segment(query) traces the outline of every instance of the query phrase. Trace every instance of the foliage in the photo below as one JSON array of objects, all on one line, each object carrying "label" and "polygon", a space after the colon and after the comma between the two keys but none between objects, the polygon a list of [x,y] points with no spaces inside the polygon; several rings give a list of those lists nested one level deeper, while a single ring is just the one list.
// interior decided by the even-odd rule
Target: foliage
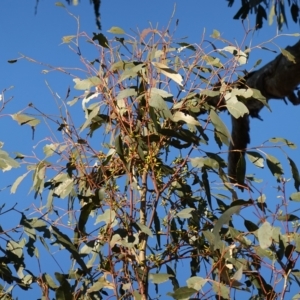
[{"label": "foliage", "polygon": [[[298,24],[299,20],[299,5],[300,5],[298,0],[292,1],[288,0],[288,1],[281,0],[283,1],[255,0],[242,0],[241,5],[239,9],[233,18],[238,19],[245,20],[249,14],[254,14],[256,18],[256,28],[259,29],[263,27],[263,20],[268,21],[269,25],[273,24],[275,18],[279,30],[281,30],[284,24],[288,27],[288,21],[286,15],[286,11],[289,10],[293,21]],[[235,0],[227,0],[229,7],[233,6]]]},{"label": "foliage", "polygon": [[[289,198],[285,193],[287,183],[281,162],[262,147],[281,150],[285,147],[295,148],[294,144],[282,138],[273,138],[262,146],[253,148],[247,152],[249,162],[259,168],[267,166],[277,182],[279,198],[274,209],[270,207],[259,180],[250,175],[246,177],[246,193],[238,195],[233,184],[229,183],[226,173],[226,160],[223,156],[231,138],[220,111],[226,109],[236,118],[247,113],[245,102],[255,96],[255,91],[238,88],[235,81],[244,74],[239,70],[250,50],[243,52],[214,31],[208,46],[205,40],[199,45],[173,39],[168,30],[144,29],[136,39],[128,35],[120,28],[114,27],[109,31],[116,36],[110,40],[101,33],[89,37],[84,33],[62,38],[74,51],[81,53],[79,39],[87,40],[90,46],[98,51],[97,58],[80,59],[87,70],[80,76],[67,72],[73,80],[77,96],[69,100],[69,88],[65,100],[58,98],[59,116],[53,117],[33,104],[10,116],[20,125],[29,125],[33,131],[45,121],[51,132],[59,133],[40,142],[43,152],[40,158],[18,153],[14,160],[2,147],[0,151],[2,171],[20,167],[27,170],[11,185],[11,193],[17,193],[19,185],[31,174],[35,204],[27,211],[19,211],[15,205],[4,211],[4,204],[0,210],[1,215],[18,214],[19,224],[13,228],[1,228],[1,255],[0,277],[5,284],[1,287],[2,299],[13,299],[15,289],[21,288],[25,291],[39,286],[41,299],[144,299],[169,296],[176,299],[208,299],[215,295],[220,299],[229,299],[234,294],[246,296],[250,299],[274,299],[279,296],[283,299],[292,284],[299,285],[299,272],[296,268],[300,250],[297,212],[290,210],[290,201],[298,202],[300,181],[297,166],[287,155],[296,191]],[[218,95],[228,101],[226,107],[210,105],[209,98]],[[54,270],[45,270],[42,263],[45,255],[55,263]],[[71,106],[81,108],[76,117],[82,124],[73,123]],[[185,268],[186,284],[180,282],[178,273],[182,271],[182,265],[190,267]],[[35,272],[32,262],[36,262],[41,267]],[[161,289],[164,283],[169,289]],[[4,107],[9,100],[3,99]],[[31,62],[35,60],[22,56]],[[52,67],[60,72],[65,70]]]}]

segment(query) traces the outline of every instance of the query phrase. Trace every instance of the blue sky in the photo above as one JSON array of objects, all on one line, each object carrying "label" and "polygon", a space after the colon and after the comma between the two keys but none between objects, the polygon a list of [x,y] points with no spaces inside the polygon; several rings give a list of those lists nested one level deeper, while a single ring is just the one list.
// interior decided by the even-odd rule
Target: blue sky
[{"label": "blue sky", "polygon": [[[77,25],[75,20],[67,14],[65,10],[54,5],[55,1],[39,1],[37,15],[34,14],[35,0],[29,1],[16,1],[2,0],[0,6],[0,38],[1,42],[0,53],[0,91],[13,85],[15,88],[5,94],[5,98],[14,97],[0,116],[1,128],[0,141],[4,142],[4,149],[12,154],[15,151],[34,154],[34,150],[40,153],[39,147],[33,149],[41,139],[45,138],[45,127],[37,128],[34,141],[29,127],[20,127],[13,121],[9,115],[21,110],[32,102],[39,108],[50,113],[57,114],[57,108],[54,99],[46,84],[46,80],[53,91],[64,99],[68,86],[72,88],[74,84],[69,76],[55,72],[44,74],[40,72],[47,67],[21,60],[14,64],[7,63],[8,60],[20,57],[20,53],[34,59],[54,66],[71,67],[81,67],[78,56],[70,50],[67,44],[62,44],[62,36],[77,34]],[[218,30],[224,38],[238,45],[244,40],[245,32],[241,22],[231,19],[239,7],[228,8],[226,0],[187,0],[176,3],[173,25],[179,18],[179,26],[175,34],[177,38],[187,37],[186,41],[190,43],[199,43],[204,35],[208,39],[214,29]],[[102,32],[109,38],[114,37],[106,31],[113,26],[118,26],[124,29],[130,35],[149,27],[150,22],[153,27],[166,28],[174,8],[174,1],[167,0],[163,1],[159,0],[146,1],[136,0],[126,1],[122,0],[110,1],[102,0],[101,13]],[[272,114],[265,108],[261,114],[264,121],[255,120],[251,121],[251,146],[258,146],[271,137],[283,137],[293,141],[296,145],[300,145],[299,122],[300,107],[294,107],[290,104],[286,105],[281,101],[271,101]],[[88,1],[83,1],[77,6],[67,6],[68,10],[80,19],[80,31],[92,36],[92,32],[98,32],[95,24],[93,8]],[[25,181],[20,187],[17,194],[10,196],[8,188],[0,192],[0,205],[5,201],[7,207],[17,202],[23,208],[28,207],[33,200],[33,195],[28,193],[30,188]],[[276,25],[269,27],[266,22],[264,28],[257,32],[253,32],[248,38],[246,44],[251,41],[253,46],[272,39],[276,34]],[[261,188],[266,189],[270,202],[277,197],[275,180],[267,169],[258,174],[265,179]],[[269,51],[255,50],[251,53],[249,61],[245,68],[250,70],[258,59],[263,59],[262,65],[274,59],[275,54]],[[0,173],[0,189],[12,184],[16,177],[24,173],[24,168],[12,172]],[[276,44],[283,48],[296,43],[297,37],[282,37],[275,40]],[[279,150],[272,151],[282,162],[287,172],[286,177],[292,177],[284,157]],[[300,159],[299,150],[285,150],[299,167]],[[284,33],[290,33],[299,32],[299,28],[289,19],[289,28],[284,28]],[[80,125],[84,120],[82,114],[76,114],[76,107],[69,110],[75,113],[74,118]],[[255,20],[251,17],[249,22],[245,22],[245,27],[252,28]],[[273,50],[279,50],[273,43],[264,45]],[[223,113],[222,117],[230,127],[228,114]],[[248,173],[258,172],[249,165]],[[289,184],[289,193],[294,191],[293,184]],[[77,95],[75,91],[71,89],[71,98]],[[92,51],[86,46],[82,47],[88,51]],[[92,56],[89,52],[85,52],[87,56]]]}]

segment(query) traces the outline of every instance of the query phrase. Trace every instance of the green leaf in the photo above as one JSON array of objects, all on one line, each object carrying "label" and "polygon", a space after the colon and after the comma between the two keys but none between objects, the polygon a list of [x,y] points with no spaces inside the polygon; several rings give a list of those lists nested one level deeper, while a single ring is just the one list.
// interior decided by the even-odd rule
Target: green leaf
[{"label": "green leaf", "polygon": [[207,157],[194,157],[196,158],[191,158],[190,160],[192,167],[197,168],[203,168],[205,166],[214,169],[218,169],[219,167],[219,163],[214,159]]},{"label": "green leaf", "polygon": [[204,285],[205,285],[208,280],[209,279],[205,279],[201,277],[195,276],[188,278],[186,282],[187,282],[187,286],[190,288],[192,288],[198,291],[200,291]]},{"label": "green leaf", "polygon": [[300,192],[298,192],[291,194],[291,195],[289,199],[293,201],[299,202],[300,200]]},{"label": "green leaf", "polygon": [[109,48],[109,43],[106,37],[101,33],[97,34],[93,33],[93,37],[92,39],[93,41],[97,40],[100,46],[104,47],[105,48]]},{"label": "green leaf", "polygon": [[217,39],[221,36],[219,31],[214,29],[212,34],[211,37]]},{"label": "green leaf", "polygon": [[167,273],[171,275],[170,278],[171,281],[173,286],[173,290],[175,290],[179,288],[179,284],[176,278],[176,274],[173,270],[172,268],[167,265],[166,264]]},{"label": "green leaf", "polygon": [[170,68],[166,65],[162,63],[158,62],[152,62],[152,65],[157,68],[159,72],[160,72],[166,76],[171,79],[179,85],[182,86],[183,79],[181,75],[177,72]]},{"label": "green leaf", "polygon": [[297,216],[293,214],[288,214],[284,215],[280,215],[276,217],[278,218],[275,218],[280,221],[298,221],[300,218]]},{"label": "green leaf", "polygon": [[69,174],[63,174],[64,176],[63,181],[60,182],[57,187],[53,190],[55,194],[56,195],[63,199],[68,196],[71,192],[74,186],[74,182],[72,177],[71,179],[68,175]]},{"label": "green leaf", "polygon": [[53,290],[57,289],[58,287],[55,283],[51,276],[49,274],[45,273],[42,275],[43,281],[43,282],[47,284],[50,289]]},{"label": "green leaf", "polygon": [[296,60],[294,55],[293,55],[288,51],[286,49],[280,48],[282,55],[288,59],[290,61],[296,64]]},{"label": "green leaf", "polygon": [[123,161],[124,159],[124,155],[123,142],[121,136],[121,134],[120,134],[116,137],[115,142],[115,148],[117,153],[120,157]]},{"label": "green leaf", "polygon": [[250,220],[246,220],[245,218],[244,223],[244,224],[246,228],[249,232],[253,232],[259,229],[259,227],[251,221]]},{"label": "green leaf", "polygon": [[136,90],[132,88],[127,88],[129,89],[125,89],[119,92],[118,96],[115,98],[118,100],[122,100],[120,99],[127,98],[133,96],[137,97],[135,96],[137,96],[137,92]]},{"label": "green leaf", "polygon": [[82,80],[81,80],[78,78],[73,79],[73,80],[75,83],[75,84],[74,88],[78,90],[88,90],[93,87],[98,85],[101,84],[101,79],[99,77],[95,76],[89,78]]},{"label": "green leaf", "polygon": [[56,242],[66,248],[72,255],[83,271],[87,272],[87,268],[84,262],[80,256],[76,248],[68,236],[61,232],[59,229],[52,225],[51,228],[52,228],[52,232],[55,237],[57,240]]},{"label": "green leaf", "polygon": [[10,157],[9,156],[7,152],[1,149],[0,150],[0,168],[3,172],[11,170],[12,168],[16,168],[21,166],[20,165],[17,161]]},{"label": "green leaf", "polygon": [[103,214],[100,214],[97,218],[94,224],[95,225],[101,222],[105,222],[107,224],[111,224],[112,227],[116,225],[116,218],[115,220],[116,215],[115,211],[114,211],[110,209],[106,209]]},{"label": "green leaf", "polygon": [[176,111],[172,118],[173,121],[176,122],[182,121],[186,123],[191,125],[200,126],[200,122],[190,115],[184,113],[180,111]]},{"label": "green leaf", "polygon": [[300,293],[295,294],[292,298],[292,300],[299,300],[300,298]]},{"label": "green leaf", "polygon": [[226,106],[230,114],[237,119],[244,116],[245,114],[249,114],[249,111],[245,104],[241,103],[243,102],[238,101],[237,96],[232,93],[227,93],[226,95],[225,93]]},{"label": "green leaf", "polygon": [[212,206],[211,198],[211,194],[210,183],[209,183],[207,170],[204,167],[202,170],[202,180],[204,187],[208,203],[210,208],[213,209]]},{"label": "green leaf", "polygon": [[164,98],[172,98],[174,97],[173,94],[170,93],[164,90],[153,87],[152,87],[150,91],[150,95],[153,94],[157,94]]},{"label": "green leaf", "polygon": [[260,227],[257,232],[257,235],[260,246],[262,249],[266,249],[270,247],[272,243],[273,228],[270,223],[266,221]]},{"label": "green leaf", "polygon": [[140,230],[146,234],[151,237],[153,237],[153,234],[150,228],[147,226],[138,222],[137,223],[138,227],[139,225]]},{"label": "green leaf", "polygon": [[80,211],[80,214],[78,222],[78,231],[83,234],[85,234],[85,226],[90,215],[91,211],[95,209],[95,205],[92,201],[91,203],[88,203],[83,206]]},{"label": "green leaf", "polygon": [[262,155],[260,153],[251,151],[247,151],[246,154],[250,162],[254,164],[256,166],[260,168],[263,168],[264,166],[264,159]]},{"label": "green leaf", "polygon": [[296,165],[293,160],[288,157],[287,158],[291,167],[291,169],[294,181],[294,185],[296,190],[299,191],[300,183],[300,177],[298,169]]},{"label": "green leaf", "polygon": [[229,141],[231,136],[229,131],[226,126],[214,110],[211,110],[210,113],[210,119],[212,123],[215,128],[215,132],[220,141],[226,145],[229,146]]},{"label": "green leaf", "polygon": [[235,206],[231,207],[224,212],[217,221],[213,229],[213,233],[215,241],[214,244],[215,250],[218,249],[219,245],[220,237],[220,231],[223,225],[228,223],[231,219],[232,215],[239,212],[242,206],[240,205]]},{"label": "green leaf", "polygon": [[25,114],[17,113],[12,115],[11,114],[12,119],[18,122],[18,124],[22,126],[23,125],[28,125],[32,127],[34,127],[40,123],[40,120],[37,119],[31,116]]},{"label": "green leaf", "polygon": [[168,118],[171,119],[173,117],[165,101],[160,95],[156,94],[150,94],[151,97],[149,101],[149,105],[154,108],[158,110],[159,114],[166,119]]},{"label": "green leaf", "polygon": [[191,212],[195,210],[194,208],[186,208],[182,210],[175,215],[176,216],[180,218],[187,218],[187,219],[191,217],[192,217]]},{"label": "green leaf", "polygon": [[190,297],[198,291],[193,288],[190,288],[186,286],[185,287],[181,287],[175,290],[174,293],[169,292],[166,294],[172,297],[177,300],[188,300]]},{"label": "green leaf", "polygon": [[65,5],[63,3],[59,2],[55,2],[55,6],[59,6],[60,7],[65,8]]},{"label": "green leaf", "polygon": [[296,149],[297,147],[293,142],[286,140],[288,139],[280,138],[273,138],[269,139],[269,142],[274,143],[278,143],[280,142],[284,144],[285,145],[286,145],[292,149]]},{"label": "green leaf", "polygon": [[142,297],[140,293],[136,290],[133,291],[134,300],[142,300]]},{"label": "green leaf", "polygon": [[106,31],[114,34],[125,34],[125,32],[122,28],[114,26],[112,27],[108,30]]},{"label": "green leaf", "polygon": [[277,159],[277,158],[269,154],[267,156],[266,154],[266,159],[267,165],[269,168],[272,174],[277,178],[284,174],[283,169],[281,164]]},{"label": "green leaf", "polygon": [[74,35],[68,35],[70,36],[66,36],[62,37],[62,42],[65,43],[69,43],[75,38],[77,37]]},{"label": "green leaf", "polygon": [[223,299],[230,299],[230,295],[228,287],[227,288],[224,284],[217,282],[214,281],[213,284],[213,290],[215,293],[217,295]]},{"label": "green leaf", "polygon": [[168,281],[170,277],[173,277],[173,275],[161,273],[149,273],[149,278],[154,284],[158,284]]}]

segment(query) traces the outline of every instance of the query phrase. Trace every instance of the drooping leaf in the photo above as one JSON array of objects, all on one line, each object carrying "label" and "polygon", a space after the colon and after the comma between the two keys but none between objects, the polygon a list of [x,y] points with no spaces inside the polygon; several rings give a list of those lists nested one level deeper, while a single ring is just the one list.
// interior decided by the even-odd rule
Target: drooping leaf
[{"label": "drooping leaf", "polygon": [[262,155],[260,153],[252,151],[247,151],[246,154],[250,162],[254,164],[256,166],[260,168],[263,168],[264,166],[264,159]]},{"label": "drooping leaf", "polygon": [[298,169],[296,165],[292,159],[288,157],[287,158],[291,167],[291,169],[294,181],[294,185],[296,190],[299,191],[300,183],[300,177]]},{"label": "drooping leaf", "polygon": [[202,168],[202,180],[204,187],[208,203],[210,208],[213,209],[212,207],[211,194],[210,183],[209,183],[207,170],[204,168]]},{"label": "drooping leaf", "polygon": [[170,276],[171,274],[170,279],[171,281],[173,286],[173,290],[175,290],[179,288],[179,284],[176,278],[176,274],[170,266],[166,265],[167,272]]},{"label": "drooping leaf", "polygon": [[266,157],[266,159],[267,165],[270,170],[275,177],[278,178],[282,175],[284,174],[283,169],[281,164],[277,158],[269,154]]},{"label": "drooping leaf", "polygon": [[87,268],[84,262],[80,256],[76,248],[68,236],[61,232],[58,228],[53,225],[50,227],[52,228],[52,232],[56,239],[57,239],[57,243],[60,244],[68,250],[72,255],[83,271],[87,272]]},{"label": "drooping leaf", "polygon": [[152,65],[157,68],[160,72],[171,79],[175,82],[180,86],[182,86],[183,79],[181,75],[177,72],[170,68],[166,65],[162,63],[156,62],[152,62]]},{"label": "drooping leaf", "polygon": [[153,237],[153,233],[152,232],[150,228],[149,230],[149,227],[145,225],[138,222],[137,223],[138,227],[139,225],[140,230],[146,234],[151,237]]},{"label": "drooping leaf", "polygon": [[229,146],[230,134],[230,133],[226,126],[214,110],[211,110],[210,113],[210,117],[211,121],[215,128],[215,132],[221,142],[228,146]]},{"label": "drooping leaf", "polygon": [[225,211],[217,221],[215,224],[213,231],[214,238],[215,240],[214,244],[215,250],[218,249],[219,245],[220,237],[220,231],[223,225],[228,223],[231,219],[232,215],[240,211],[241,207],[241,205],[239,205],[231,207]]}]

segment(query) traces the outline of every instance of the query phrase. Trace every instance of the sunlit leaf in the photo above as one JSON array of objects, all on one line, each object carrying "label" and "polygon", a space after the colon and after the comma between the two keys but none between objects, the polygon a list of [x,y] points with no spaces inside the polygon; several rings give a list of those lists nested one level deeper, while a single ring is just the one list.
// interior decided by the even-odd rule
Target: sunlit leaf
[{"label": "sunlit leaf", "polygon": [[125,32],[122,28],[114,26],[112,27],[108,30],[106,31],[114,34],[125,34]]},{"label": "sunlit leaf", "polygon": [[17,188],[22,181],[28,174],[28,172],[18,177],[15,181],[11,187],[10,192],[12,194],[14,194],[16,192]]},{"label": "sunlit leaf", "polygon": [[256,166],[260,168],[263,168],[264,166],[264,159],[262,155],[260,153],[252,151],[247,151],[246,154],[250,162],[254,164]]},{"label": "sunlit leaf", "polygon": [[291,194],[291,195],[289,199],[293,201],[299,202],[300,200],[300,192],[298,192]]},{"label": "sunlit leaf", "polygon": [[280,142],[286,145],[292,149],[296,149],[297,147],[293,142],[286,140],[288,139],[280,138],[272,138],[268,140],[273,143],[278,143]]},{"label": "sunlit leaf", "polygon": [[99,77],[95,76],[89,78],[81,80],[78,78],[73,79],[73,80],[75,83],[75,84],[74,88],[78,90],[88,90],[93,87],[101,84],[101,79]]},{"label": "sunlit leaf", "polygon": [[69,43],[75,38],[77,37],[74,35],[68,35],[70,36],[66,36],[62,37],[62,42],[65,43]]},{"label": "sunlit leaf", "polygon": [[25,114],[19,113],[11,115],[12,119],[18,122],[19,125],[28,125],[32,127],[33,127],[39,124],[40,122],[41,121],[31,116]]},{"label": "sunlit leaf", "polygon": [[152,63],[160,72],[174,81],[181,86],[182,86],[183,79],[181,75],[177,72],[170,68],[166,65],[158,62],[152,62]]}]

